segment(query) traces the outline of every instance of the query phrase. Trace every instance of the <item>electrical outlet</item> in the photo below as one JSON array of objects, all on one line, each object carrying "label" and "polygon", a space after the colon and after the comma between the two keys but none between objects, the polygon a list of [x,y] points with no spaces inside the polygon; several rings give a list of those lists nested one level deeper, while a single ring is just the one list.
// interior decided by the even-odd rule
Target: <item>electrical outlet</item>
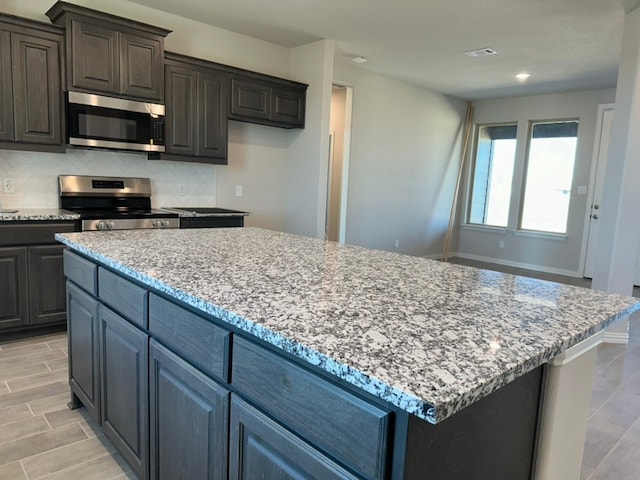
[{"label": "electrical outlet", "polygon": [[500,240],[499,243],[499,247],[500,249],[504,248],[505,243],[504,240]]},{"label": "electrical outlet", "polygon": [[236,185],[235,189],[235,193],[236,197],[242,197],[243,195],[243,185]]},{"label": "electrical outlet", "polygon": [[395,246],[395,248],[399,248],[399,239],[396,239],[394,244]]},{"label": "electrical outlet", "polygon": [[4,178],[3,181],[3,190],[5,194],[14,194],[16,193],[15,182],[13,178]]},{"label": "electrical outlet", "polygon": [[178,195],[181,196],[185,196],[186,194],[186,189],[184,184],[179,184],[178,187]]}]

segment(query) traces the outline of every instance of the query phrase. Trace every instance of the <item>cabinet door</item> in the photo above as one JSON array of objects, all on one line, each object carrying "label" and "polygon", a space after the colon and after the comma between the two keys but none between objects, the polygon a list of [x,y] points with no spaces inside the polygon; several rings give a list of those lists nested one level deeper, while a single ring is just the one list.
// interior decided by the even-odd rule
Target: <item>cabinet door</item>
[{"label": "cabinet door", "polygon": [[289,126],[304,127],[305,115],[305,92],[292,90],[278,89],[273,89],[271,100],[271,121],[287,124]]},{"label": "cabinet door", "polygon": [[72,392],[76,395],[93,419],[100,423],[100,389],[98,301],[82,290],[72,282],[67,281],[66,290],[68,317],[69,367],[70,384]]},{"label": "cabinet door", "polygon": [[218,158],[227,158],[227,103],[226,99],[227,81],[226,74],[210,71],[198,74],[198,113],[199,135],[199,156]]},{"label": "cabinet door", "polygon": [[15,123],[15,141],[39,144],[62,145],[62,135],[61,108],[62,94],[60,75],[60,42],[28,35],[11,33],[12,49],[14,113]]},{"label": "cabinet door", "polygon": [[71,47],[70,82],[73,87],[88,89],[94,91],[110,93],[118,93],[120,76],[119,63],[118,34],[110,28],[82,22],[77,20],[72,20],[71,25],[72,42]]},{"label": "cabinet door", "polygon": [[150,382],[151,480],[188,480],[193,479],[206,480],[223,479],[227,478],[227,452],[229,392],[201,373],[171,352],[152,340],[150,350]]},{"label": "cabinet door", "polygon": [[149,441],[148,418],[148,338],[146,334],[106,307],[101,305],[99,309],[100,315],[100,327],[102,411],[102,424],[105,434],[125,459],[139,478],[144,479],[148,470],[148,445]]},{"label": "cabinet door", "polygon": [[66,321],[66,308],[65,287],[63,267],[63,255],[64,247],[60,245],[52,246],[38,246],[29,248],[29,298],[30,324],[40,324]]},{"label": "cabinet door", "polygon": [[232,395],[230,430],[230,464],[229,479],[310,480],[354,479],[358,478],[336,464],[296,436],[236,396]]},{"label": "cabinet door", "polygon": [[0,248],[0,329],[4,329],[17,327],[28,324],[27,283],[27,267],[26,248]]},{"label": "cabinet door", "polygon": [[271,88],[260,83],[236,79],[231,80],[231,90],[232,94],[231,107],[231,112],[232,116],[247,117],[245,118],[269,120],[269,111],[271,103]]},{"label": "cabinet door", "polygon": [[120,33],[121,68],[120,73],[120,93],[130,96],[147,99],[160,101],[164,99],[163,42],[159,39],[143,37],[128,33]]},{"label": "cabinet door", "polygon": [[12,77],[11,68],[11,58],[10,33],[6,31],[0,31],[0,141],[14,141],[13,110]]},{"label": "cabinet door", "polygon": [[196,72],[190,69],[173,66],[167,66],[165,72],[166,98],[166,153],[196,156],[196,138],[197,132],[195,124],[197,107],[196,103],[197,85]]}]

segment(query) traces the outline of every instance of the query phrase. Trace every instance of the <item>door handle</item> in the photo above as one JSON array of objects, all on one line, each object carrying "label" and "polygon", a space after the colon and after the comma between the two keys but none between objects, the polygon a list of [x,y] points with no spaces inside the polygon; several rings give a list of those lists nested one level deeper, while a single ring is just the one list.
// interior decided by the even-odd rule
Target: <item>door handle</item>
[{"label": "door handle", "polygon": [[594,214],[590,217],[595,220],[599,219],[599,216],[596,214]]}]

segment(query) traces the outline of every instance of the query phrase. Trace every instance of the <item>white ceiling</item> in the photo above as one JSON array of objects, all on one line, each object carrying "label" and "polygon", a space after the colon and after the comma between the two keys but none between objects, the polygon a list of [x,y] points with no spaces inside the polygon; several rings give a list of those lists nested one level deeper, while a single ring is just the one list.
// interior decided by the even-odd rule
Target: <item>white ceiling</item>
[{"label": "white ceiling", "polygon": [[[336,61],[350,62],[353,55],[363,55],[370,61],[358,67],[391,76],[444,93],[467,99],[475,99],[596,88],[615,87],[619,60],[626,1],[627,11],[638,4],[636,0],[174,0],[130,0],[137,3],[284,46],[293,47],[324,38],[333,39],[338,47]],[[499,55],[476,58],[468,57],[462,52],[485,47],[495,48]],[[518,82],[513,75],[520,71],[531,72],[531,78],[525,83]]]}]

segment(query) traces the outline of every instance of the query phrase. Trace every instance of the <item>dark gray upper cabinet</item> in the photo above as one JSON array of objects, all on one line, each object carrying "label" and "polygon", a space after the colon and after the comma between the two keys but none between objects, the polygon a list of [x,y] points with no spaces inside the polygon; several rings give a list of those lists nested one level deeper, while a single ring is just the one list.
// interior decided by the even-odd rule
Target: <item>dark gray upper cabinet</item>
[{"label": "dark gray upper cabinet", "polygon": [[46,13],[53,23],[63,26],[67,29],[67,74],[68,82],[67,89],[109,94],[140,99],[159,101],[164,101],[164,37],[171,31],[60,1]]},{"label": "dark gray upper cabinet", "polygon": [[308,85],[250,72],[233,74],[231,81],[231,119],[286,128],[304,128],[305,122],[306,89]]},{"label": "dark gray upper cabinet", "polygon": [[63,40],[62,30],[52,26],[7,15],[0,14],[0,104],[0,147],[17,149],[53,151],[64,151],[63,137],[61,71],[61,56]]},{"label": "dark gray upper cabinet", "polygon": [[227,122],[228,110],[227,106],[228,74],[216,64],[172,53],[167,53],[165,59],[166,139],[166,151],[162,154],[150,154],[149,159],[165,159],[220,164],[227,164]]},{"label": "dark gray upper cabinet", "polygon": [[12,86],[11,55],[10,32],[6,31],[0,30],[0,141],[14,141],[13,124],[13,106]]}]

